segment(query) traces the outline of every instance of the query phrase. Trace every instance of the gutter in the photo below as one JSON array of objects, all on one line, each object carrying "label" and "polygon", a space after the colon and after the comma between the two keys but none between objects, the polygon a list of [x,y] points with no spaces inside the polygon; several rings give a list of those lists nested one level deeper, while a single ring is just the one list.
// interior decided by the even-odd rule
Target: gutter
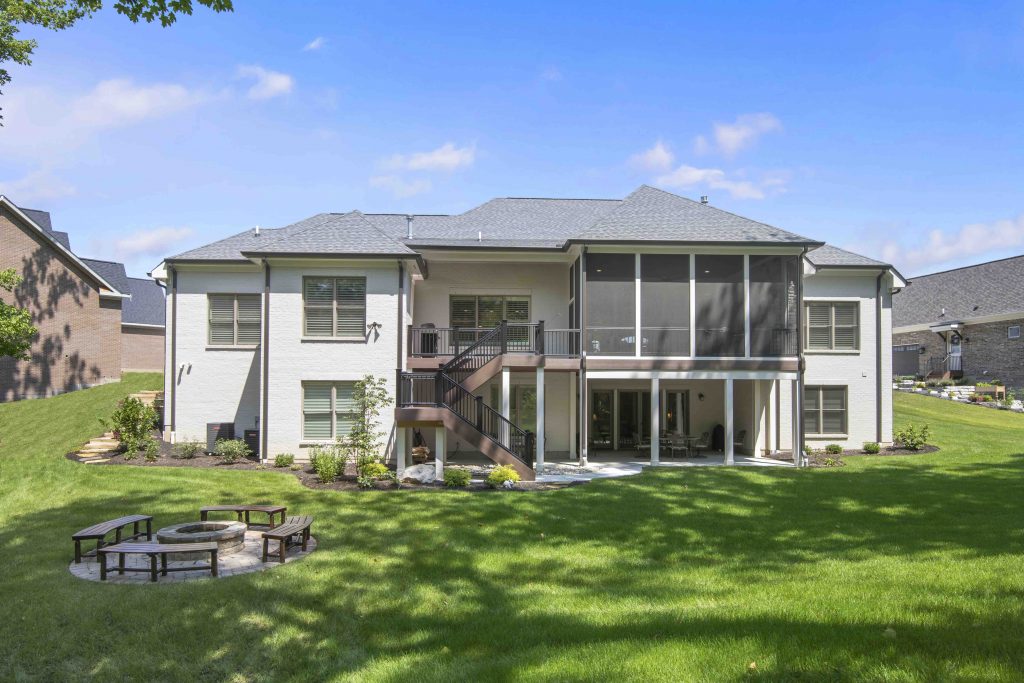
[{"label": "gutter", "polygon": [[799,286],[797,296],[797,323],[798,365],[797,382],[795,402],[797,409],[792,417],[797,420],[799,443],[793,445],[794,454],[799,452],[799,459],[794,455],[794,461],[799,466],[805,466],[805,455],[803,449],[806,440],[805,431],[804,408],[804,378],[806,367],[806,360],[804,352],[805,342],[804,337],[804,282],[803,265],[805,261],[809,262],[807,255],[810,249],[805,247],[801,255]]},{"label": "gutter", "polygon": [[270,325],[270,296],[271,268],[265,258],[262,262],[265,276],[262,330],[262,357],[261,361],[262,387],[262,413],[260,417],[261,444],[260,449],[260,459],[265,463],[268,458],[268,403],[269,385]]},{"label": "gutter", "polygon": [[178,380],[178,373],[176,347],[177,331],[177,298],[178,274],[176,268],[170,267],[171,285],[171,317],[170,366],[171,374],[169,387],[171,395],[170,399],[170,435],[174,441],[176,417],[176,388]]}]

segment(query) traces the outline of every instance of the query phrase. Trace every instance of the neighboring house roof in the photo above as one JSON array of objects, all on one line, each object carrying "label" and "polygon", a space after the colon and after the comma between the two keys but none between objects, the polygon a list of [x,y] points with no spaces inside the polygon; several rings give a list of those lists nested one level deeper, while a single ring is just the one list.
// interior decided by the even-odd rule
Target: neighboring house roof
[{"label": "neighboring house roof", "polygon": [[893,328],[954,322],[969,322],[973,319],[1018,314],[1024,319],[1024,256],[1018,256],[912,278],[907,287],[893,298]]},{"label": "neighboring house roof", "polygon": [[66,249],[70,250],[70,243],[68,233],[60,231],[53,230],[52,226],[50,213],[45,211],[22,208],[20,210],[41,228],[59,242]]},{"label": "neighboring house roof", "polygon": [[409,256],[421,249],[563,250],[572,242],[598,243],[633,242],[767,244],[811,247],[809,257],[815,265],[889,268],[889,265],[729,212],[644,185],[623,199],[496,198],[458,215],[412,215],[411,227],[406,214],[363,214],[359,212],[319,214],[283,228],[261,230],[258,237],[252,229],[172,257],[169,261],[244,261],[249,256],[277,254],[372,255]]},{"label": "neighboring house roof", "polygon": [[408,256],[415,257],[416,252],[387,234],[371,223],[358,210],[345,214],[319,214],[291,226],[286,235],[276,235],[240,252],[245,255],[314,255]]},{"label": "neighboring house roof", "polygon": [[121,293],[130,294],[128,278],[125,267],[122,263],[110,261],[85,258],[80,259],[104,279],[113,286]]},{"label": "neighboring house roof", "polygon": [[122,307],[122,324],[161,326],[165,326],[165,291],[158,283],[151,279],[130,277],[127,284],[132,297],[125,301]]}]

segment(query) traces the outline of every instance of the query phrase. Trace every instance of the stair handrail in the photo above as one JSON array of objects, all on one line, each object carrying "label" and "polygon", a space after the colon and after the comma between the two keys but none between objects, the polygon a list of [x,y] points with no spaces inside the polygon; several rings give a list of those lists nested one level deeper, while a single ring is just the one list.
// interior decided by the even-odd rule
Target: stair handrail
[{"label": "stair handrail", "polygon": [[438,404],[448,409],[455,415],[529,467],[533,469],[535,440],[533,433],[520,427],[483,402],[482,397],[476,396],[464,388],[453,378],[442,371],[438,371]]}]

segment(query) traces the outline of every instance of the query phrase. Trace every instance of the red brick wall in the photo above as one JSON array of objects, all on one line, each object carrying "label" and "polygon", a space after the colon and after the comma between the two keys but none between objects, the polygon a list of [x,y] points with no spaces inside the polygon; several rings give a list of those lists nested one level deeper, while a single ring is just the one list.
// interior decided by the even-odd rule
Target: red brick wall
[{"label": "red brick wall", "polygon": [[0,293],[4,300],[30,310],[38,334],[30,350],[31,360],[27,361],[0,358],[0,401],[41,397],[120,379],[121,370],[121,350],[120,335],[121,299],[100,299],[97,284],[70,259],[61,254],[12,212],[0,206],[0,269],[14,268],[25,280],[13,293]]},{"label": "red brick wall", "polygon": [[164,329],[140,328],[124,326],[121,333],[122,349],[122,371],[140,371],[163,372],[164,366]]}]

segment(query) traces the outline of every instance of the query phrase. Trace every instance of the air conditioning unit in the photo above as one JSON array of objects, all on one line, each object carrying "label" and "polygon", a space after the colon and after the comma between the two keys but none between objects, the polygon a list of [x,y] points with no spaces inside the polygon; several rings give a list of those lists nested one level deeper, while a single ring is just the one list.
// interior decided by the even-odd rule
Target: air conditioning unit
[{"label": "air conditioning unit", "polygon": [[244,441],[245,443],[253,454],[259,456],[260,436],[259,429],[246,429],[244,432]]},{"label": "air conditioning unit", "polygon": [[216,448],[216,441],[222,439],[229,440],[234,439],[234,423],[207,423],[206,427],[207,435],[207,452],[214,452]]}]

